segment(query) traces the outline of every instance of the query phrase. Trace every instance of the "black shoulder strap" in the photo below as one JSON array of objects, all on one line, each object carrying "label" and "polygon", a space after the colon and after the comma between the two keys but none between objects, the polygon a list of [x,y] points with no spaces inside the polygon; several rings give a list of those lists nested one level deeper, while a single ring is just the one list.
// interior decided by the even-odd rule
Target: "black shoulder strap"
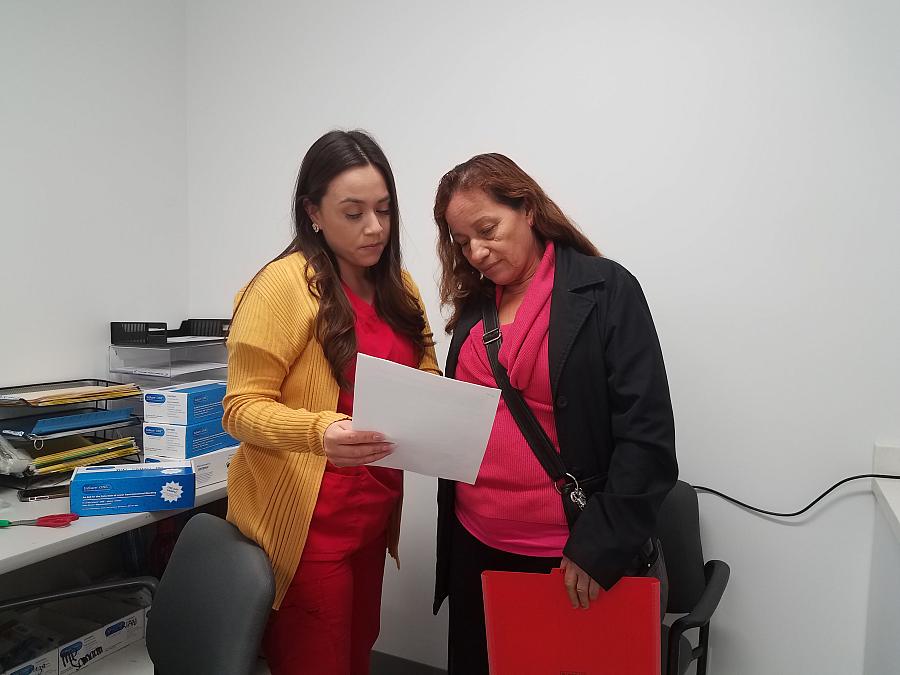
[{"label": "black shoulder strap", "polygon": [[499,351],[502,340],[496,303],[492,294],[485,299],[482,312],[485,332],[483,340],[494,376],[509,410],[537,459],[555,484],[566,480],[567,471],[565,465],[549,437],[522,396],[520,391],[512,386],[506,370],[499,361]]}]

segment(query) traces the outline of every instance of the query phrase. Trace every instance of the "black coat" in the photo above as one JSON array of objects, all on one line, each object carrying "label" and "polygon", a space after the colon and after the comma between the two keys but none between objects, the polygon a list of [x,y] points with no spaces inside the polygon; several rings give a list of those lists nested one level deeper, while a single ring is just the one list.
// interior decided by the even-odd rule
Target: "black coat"
[{"label": "black coat", "polygon": [[[663,357],[647,303],[637,280],[624,267],[608,259],[588,256],[557,244],[555,273],[551,301],[549,337],[549,365],[555,420],[561,456],[569,471],[579,480],[605,475],[601,488],[590,497],[564,548],[564,554],[591,575],[602,586],[608,590],[622,575],[653,531],[659,506],[677,479],[674,423]],[[438,488],[437,566],[434,613],[448,594],[450,529],[454,512],[455,482],[441,479]],[[446,375],[454,378],[460,348],[474,325],[482,318],[477,302],[464,310],[453,334],[446,365]]]}]

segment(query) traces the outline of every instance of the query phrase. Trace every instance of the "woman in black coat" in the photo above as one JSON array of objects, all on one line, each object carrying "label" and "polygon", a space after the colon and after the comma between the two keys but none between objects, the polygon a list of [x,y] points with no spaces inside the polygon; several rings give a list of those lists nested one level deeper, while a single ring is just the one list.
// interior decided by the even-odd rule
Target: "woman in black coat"
[{"label": "woman in black coat", "polygon": [[544,572],[563,566],[565,588],[574,607],[584,607],[624,575],[651,574],[660,578],[663,612],[667,593],[664,560],[652,537],[658,509],[677,478],[673,416],[662,355],[647,303],[636,279],[624,267],[602,256],[529,175],[503,154],[478,155],[448,172],[439,183],[434,210],[439,236],[438,251],[442,262],[441,301],[452,309],[446,328],[452,336],[445,375],[497,387],[485,345],[496,333],[485,333],[482,317],[487,297],[496,305],[501,335],[499,359],[565,466],[569,490],[577,483],[587,496],[583,509],[564,509],[557,487],[532,451],[503,398],[500,403],[484,461],[474,486],[440,480],[438,495],[439,512],[435,614],[446,596],[450,601],[449,675],[488,673],[480,573],[485,570]]}]

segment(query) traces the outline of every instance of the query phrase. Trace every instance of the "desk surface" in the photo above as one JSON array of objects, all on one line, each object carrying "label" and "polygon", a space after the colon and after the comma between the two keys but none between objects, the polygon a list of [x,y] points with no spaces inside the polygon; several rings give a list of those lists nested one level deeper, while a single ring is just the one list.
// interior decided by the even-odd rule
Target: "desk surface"
[{"label": "desk surface", "polygon": [[[50,528],[27,526],[12,527],[0,530],[0,574],[24,567],[34,563],[90,544],[174,515],[185,510],[174,510],[103,516],[93,516],[81,518],[65,528]],[[15,490],[0,488],[0,518],[9,520],[30,519],[55,513],[68,512],[69,500],[60,498],[31,502],[19,502]],[[225,482],[199,487],[195,500],[195,507],[226,497],[227,487]]]}]

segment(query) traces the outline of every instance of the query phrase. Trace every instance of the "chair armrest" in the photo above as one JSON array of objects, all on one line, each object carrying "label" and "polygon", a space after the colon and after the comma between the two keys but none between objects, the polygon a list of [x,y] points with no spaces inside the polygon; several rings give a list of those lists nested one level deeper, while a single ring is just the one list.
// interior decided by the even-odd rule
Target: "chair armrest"
[{"label": "chair armrest", "polygon": [[108,591],[139,587],[147,588],[153,597],[158,585],[158,580],[154,577],[146,576],[105,582],[59,591],[54,591],[0,601],[0,611],[18,609],[64,599],[84,596]]},{"label": "chair armrest", "polygon": [[705,564],[704,569],[706,580],[706,586],[696,605],[690,613],[676,620],[670,628],[670,640],[674,639],[676,643],[685,630],[706,625],[710,620],[722,597],[730,576],[730,568],[725,562],[718,560],[712,560]]},{"label": "chair armrest", "polygon": [[677,665],[679,661],[679,654],[682,634],[687,630],[708,624],[722,597],[730,575],[730,567],[722,561],[713,560],[705,563],[704,570],[706,581],[706,586],[698,602],[690,613],[676,620],[669,629],[668,640],[668,656],[669,672],[677,672]]}]

